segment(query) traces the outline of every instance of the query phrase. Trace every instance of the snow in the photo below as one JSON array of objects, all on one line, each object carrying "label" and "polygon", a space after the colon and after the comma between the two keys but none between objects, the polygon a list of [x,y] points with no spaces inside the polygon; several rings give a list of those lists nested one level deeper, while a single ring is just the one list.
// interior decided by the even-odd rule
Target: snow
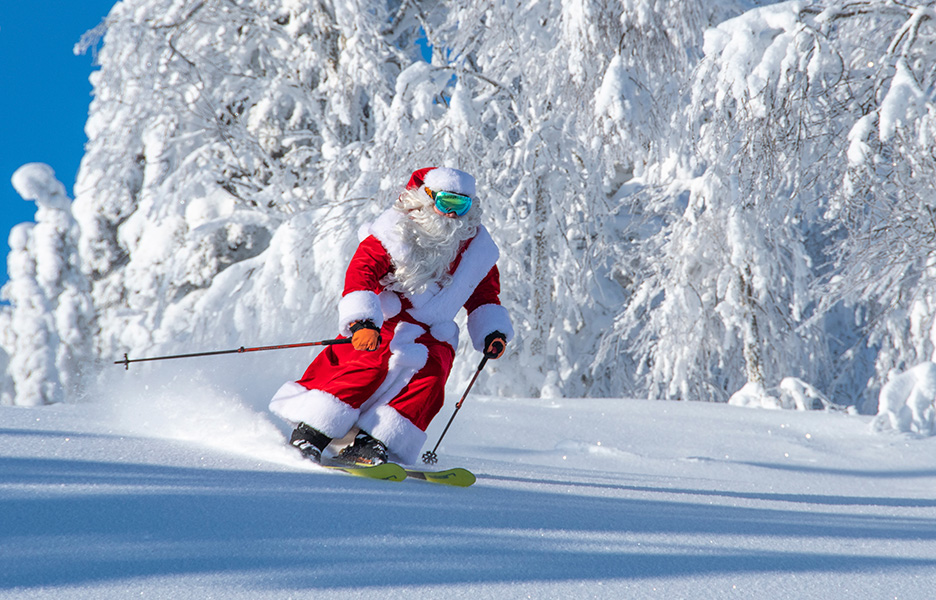
[{"label": "snow", "polygon": [[880,391],[878,416],[873,425],[879,429],[892,429],[904,432],[914,431],[922,435],[932,435],[936,420],[936,408],[933,403],[936,399],[936,363],[924,362],[900,374],[894,374]]},{"label": "snow", "polygon": [[[797,26],[796,17],[800,10],[801,3],[795,1],[781,3],[750,11],[704,32],[703,53],[708,56],[721,55],[725,57],[726,66],[721,77],[721,90],[715,102],[723,103],[725,94],[732,94],[737,101],[742,101],[746,94],[756,98],[773,74],[781,70],[780,65],[786,58],[788,45],[792,43]],[[755,65],[758,55],[761,59]]]},{"label": "snow", "polygon": [[[936,583],[936,502],[932,498],[936,437],[873,432],[868,417],[835,412],[763,411],[718,404],[612,399],[534,399],[469,396],[440,447],[440,467],[466,466],[479,477],[471,489],[451,488],[414,481],[395,483],[352,478],[303,464],[284,443],[285,430],[262,408],[274,388],[255,379],[268,363],[296,360],[295,350],[265,355],[208,358],[198,369],[188,362],[114,369],[108,391],[92,404],[60,404],[42,407],[0,407],[0,561],[0,598],[404,598],[924,598]],[[458,390],[450,390],[448,404],[429,431],[429,444],[434,444],[451,413]]]},{"label": "snow", "polygon": [[824,408],[841,409],[841,407],[835,407],[827,397],[814,387],[798,378],[785,377],[777,387],[769,390],[757,382],[749,382],[729,398],[728,403],[733,406],[773,409],[781,409],[805,411]]},{"label": "snow", "polygon": [[40,206],[50,208],[64,208],[68,206],[68,201],[65,188],[55,177],[53,169],[44,163],[29,163],[16,170],[11,179],[11,183],[16,190],[24,199],[35,200]]},{"label": "snow", "polygon": [[906,124],[919,118],[919,114],[926,111],[921,106],[924,100],[924,93],[919,89],[919,85],[904,60],[898,60],[896,66],[895,73],[889,89],[881,104],[880,113],[879,138],[885,142],[891,139],[899,129],[905,128]]}]

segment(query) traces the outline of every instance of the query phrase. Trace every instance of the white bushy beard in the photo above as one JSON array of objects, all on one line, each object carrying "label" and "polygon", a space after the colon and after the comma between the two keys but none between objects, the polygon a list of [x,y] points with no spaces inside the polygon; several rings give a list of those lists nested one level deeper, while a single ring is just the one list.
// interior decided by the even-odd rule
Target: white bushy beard
[{"label": "white bushy beard", "polygon": [[424,292],[433,284],[443,287],[451,281],[450,267],[463,243],[476,235],[480,222],[481,212],[480,207],[474,206],[463,216],[454,219],[436,213],[433,202],[423,188],[404,191],[393,207],[407,217],[400,220],[397,226],[397,232],[408,251],[404,257],[394,257],[394,271],[387,283],[390,288],[413,296]]}]

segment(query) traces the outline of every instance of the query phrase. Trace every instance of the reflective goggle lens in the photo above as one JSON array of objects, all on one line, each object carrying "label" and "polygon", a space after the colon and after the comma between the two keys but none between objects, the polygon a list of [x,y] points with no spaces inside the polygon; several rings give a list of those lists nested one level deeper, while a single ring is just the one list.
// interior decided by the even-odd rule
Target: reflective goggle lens
[{"label": "reflective goggle lens", "polygon": [[442,213],[453,213],[458,216],[462,216],[468,212],[471,207],[472,201],[472,197],[450,192],[441,191],[435,192],[426,188],[427,193],[435,201],[435,205]]}]

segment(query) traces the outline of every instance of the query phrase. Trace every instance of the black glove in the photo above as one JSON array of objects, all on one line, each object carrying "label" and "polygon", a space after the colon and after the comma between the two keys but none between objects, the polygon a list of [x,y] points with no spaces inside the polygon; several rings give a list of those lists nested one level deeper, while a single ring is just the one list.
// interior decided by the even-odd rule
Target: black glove
[{"label": "black glove", "polygon": [[484,356],[489,359],[498,359],[504,354],[507,342],[505,334],[498,331],[495,331],[486,336],[484,344]]}]

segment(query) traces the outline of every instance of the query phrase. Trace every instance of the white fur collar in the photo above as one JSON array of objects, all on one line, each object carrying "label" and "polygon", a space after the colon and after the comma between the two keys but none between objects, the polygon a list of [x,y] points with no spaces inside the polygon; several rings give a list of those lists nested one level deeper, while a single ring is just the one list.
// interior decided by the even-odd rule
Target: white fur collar
[{"label": "white fur collar", "polygon": [[404,216],[402,213],[394,209],[389,209],[384,212],[372,223],[361,228],[359,234],[360,242],[370,235],[374,235],[381,243],[391,257],[396,259],[405,258],[409,252],[409,246],[403,242],[397,232],[397,224]]}]

